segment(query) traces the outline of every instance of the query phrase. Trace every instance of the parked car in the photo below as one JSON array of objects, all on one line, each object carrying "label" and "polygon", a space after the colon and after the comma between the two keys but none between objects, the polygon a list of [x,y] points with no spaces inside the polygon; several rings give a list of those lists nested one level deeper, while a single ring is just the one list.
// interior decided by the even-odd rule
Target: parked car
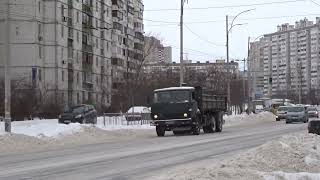
[{"label": "parked car", "polygon": [[142,106],[133,106],[135,107],[131,107],[127,112],[125,116],[127,121],[134,121],[147,120],[151,120],[151,112],[150,108]]},{"label": "parked car", "polygon": [[308,107],[307,109],[309,117],[313,117],[318,118],[319,117],[318,113],[318,109],[315,107]]},{"label": "parked car", "polygon": [[287,108],[286,123],[299,122],[307,123],[309,120],[308,113],[306,109],[304,108],[306,107],[300,106],[292,106]]},{"label": "parked car", "polygon": [[95,106],[89,105],[76,105],[78,106],[74,106],[68,109],[62,114],[59,117],[59,123],[69,124],[70,123],[79,123],[84,124],[88,123],[95,124],[97,123],[97,112],[94,107]]},{"label": "parked car", "polygon": [[316,120],[311,120],[308,125],[308,132],[311,133],[320,135],[320,120],[318,119]]},{"label": "parked car", "polygon": [[287,113],[289,106],[280,106],[277,111],[276,114],[276,121],[280,121],[282,119],[286,119]]}]

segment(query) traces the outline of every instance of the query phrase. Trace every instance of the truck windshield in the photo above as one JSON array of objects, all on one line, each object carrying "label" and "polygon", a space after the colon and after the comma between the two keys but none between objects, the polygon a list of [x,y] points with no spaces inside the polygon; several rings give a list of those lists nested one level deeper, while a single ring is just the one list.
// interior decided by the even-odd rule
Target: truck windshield
[{"label": "truck windshield", "polygon": [[167,91],[155,92],[154,99],[154,103],[178,103],[189,102],[190,100],[190,91],[184,91],[178,90],[180,91]]}]

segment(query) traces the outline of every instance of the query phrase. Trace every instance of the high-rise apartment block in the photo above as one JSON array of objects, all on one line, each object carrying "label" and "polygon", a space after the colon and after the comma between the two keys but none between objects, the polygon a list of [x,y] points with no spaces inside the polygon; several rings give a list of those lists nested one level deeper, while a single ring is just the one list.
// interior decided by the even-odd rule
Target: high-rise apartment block
[{"label": "high-rise apartment block", "polygon": [[[264,86],[263,94],[268,97],[272,97],[276,96],[280,97],[295,98],[299,97],[310,100],[315,97],[320,97],[320,60],[320,18],[317,18],[316,23],[314,23],[306,19],[299,21],[294,25],[284,24],[278,27],[278,32],[267,34],[257,42],[251,44],[251,49],[250,60],[251,64],[256,64],[251,66],[251,72],[261,72],[262,59],[264,64],[263,68]],[[257,81],[257,87],[261,88],[262,80],[262,73],[257,73],[255,78]]]},{"label": "high-rise apartment block", "polygon": [[144,49],[145,57],[145,62],[149,64],[166,63],[172,63],[172,47],[168,46],[167,47],[162,44],[160,40],[152,36],[146,36],[145,39],[145,45]]},{"label": "high-rise apartment block", "polygon": [[[125,78],[129,78],[134,71],[136,62],[143,58],[144,35],[143,26],[143,13],[144,9],[142,0],[17,0],[13,1],[2,0],[1,4],[0,23],[0,34],[1,54],[4,53],[5,36],[10,36],[9,49],[12,80],[22,79],[31,83],[35,90],[59,100],[66,105],[86,103],[92,103],[100,107],[105,108],[110,106],[112,96],[116,91],[119,83],[123,83]],[[3,26],[8,16],[10,32]],[[0,59],[2,67],[5,63]]]}]

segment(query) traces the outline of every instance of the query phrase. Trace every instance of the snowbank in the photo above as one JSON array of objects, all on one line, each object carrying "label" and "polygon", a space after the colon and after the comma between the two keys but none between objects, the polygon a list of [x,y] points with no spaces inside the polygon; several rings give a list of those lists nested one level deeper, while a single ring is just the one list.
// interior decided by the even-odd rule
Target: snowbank
[{"label": "snowbank", "polygon": [[224,117],[226,127],[227,126],[231,126],[235,125],[251,123],[254,121],[258,122],[261,121],[275,121],[275,115],[270,112],[261,112],[263,113],[256,114],[252,114],[248,115],[244,113],[244,114],[237,115],[233,115],[227,116],[226,114]]},{"label": "snowbank", "polygon": [[196,166],[180,169],[173,172],[169,172],[170,175],[163,176],[157,179],[192,180],[228,180],[226,179],[253,180],[320,180],[320,136],[303,133],[288,135],[276,140],[267,143],[261,146],[222,161],[212,162],[214,159],[205,162]]},{"label": "snowbank", "polygon": [[[58,124],[58,120],[34,120],[32,121],[22,121],[12,122],[12,133],[17,134],[22,134],[27,136],[38,137],[48,137],[57,138],[57,137],[71,134],[82,131],[83,129],[81,125],[77,123],[73,124],[66,125],[64,124]],[[3,123],[0,123],[0,134],[4,134],[4,127]]]},{"label": "snowbank", "polygon": [[[26,121],[22,121],[12,122],[12,133],[41,138],[45,137],[54,138],[64,137],[65,136],[83,132],[86,128],[91,126],[93,131],[94,129],[98,130],[99,129],[108,131],[123,130],[129,130],[150,129],[154,128],[148,124],[144,125],[136,124],[128,125],[125,123],[120,123],[120,122],[112,124],[108,124],[104,125],[103,118],[99,118],[96,126],[92,127],[92,125],[82,125],[78,123],[64,124],[58,124],[58,120],[52,119],[54,120],[40,120]],[[3,122],[0,122],[0,136],[5,134],[4,130],[4,126]]]}]

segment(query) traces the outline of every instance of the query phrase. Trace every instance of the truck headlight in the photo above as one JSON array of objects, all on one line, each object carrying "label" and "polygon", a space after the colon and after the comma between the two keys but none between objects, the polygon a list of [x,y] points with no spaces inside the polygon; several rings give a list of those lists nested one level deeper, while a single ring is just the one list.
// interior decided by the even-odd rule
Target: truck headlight
[{"label": "truck headlight", "polygon": [[82,114],[75,116],[76,119],[84,117],[81,115]]},{"label": "truck headlight", "polygon": [[188,117],[188,114],[186,113],[185,112],[183,116],[186,118]]},{"label": "truck headlight", "polygon": [[58,117],[60,120],[62,116],[60,115]]},{"label": "truck headlight", "polygon": [[158,119],[158,115],[154,115],[154,119]]}]

